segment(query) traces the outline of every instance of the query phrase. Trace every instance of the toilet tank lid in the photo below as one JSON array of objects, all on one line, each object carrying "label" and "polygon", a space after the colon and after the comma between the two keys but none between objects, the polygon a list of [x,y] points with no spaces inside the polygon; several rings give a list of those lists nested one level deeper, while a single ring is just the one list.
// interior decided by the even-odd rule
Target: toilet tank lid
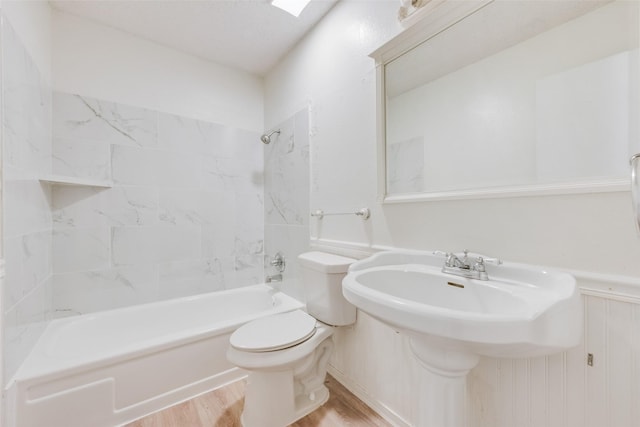
[{"label": "toilet tank lid", "polygon": [[356,259],[346,257],[334,254],[316,251],[299,254],[298,259],[301,265],[308,268],[325,273],[346,273],[349,267]]}]

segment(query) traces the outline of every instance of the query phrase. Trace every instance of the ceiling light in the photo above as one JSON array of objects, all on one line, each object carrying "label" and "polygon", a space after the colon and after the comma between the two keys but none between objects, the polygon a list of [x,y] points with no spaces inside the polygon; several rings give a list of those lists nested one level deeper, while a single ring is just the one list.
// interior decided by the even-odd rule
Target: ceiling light
[{"label": "ceiling light", "polygon": [[272,0],[271,3],[272,5],[281,9],[287,12],[296,17],[298,17],[302,11],[308,4],[311,0]]}]

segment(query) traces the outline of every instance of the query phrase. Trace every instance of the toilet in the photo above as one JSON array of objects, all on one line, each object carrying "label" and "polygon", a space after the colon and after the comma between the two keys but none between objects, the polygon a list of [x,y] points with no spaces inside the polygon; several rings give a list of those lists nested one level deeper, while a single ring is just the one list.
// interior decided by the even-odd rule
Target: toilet
[{"label": "toilet", "polygon": [[324,383],[328,363],[333,347],[332,333],[334,327],[353,324],[356,319],[356,308],[345,300],[342,294],[342,281],[350,264],[357,260],[337,255],[320,252],[306,252],[297,257],[301,268],[301,278],[307,302],[307,311],[299,310],[274,315],[255,320],[240,327],[231,336],[227,356],[228,360],[235,365],[249,371],[246,385],[244,408],[241,419],[243,427],[284,427],[307,415],[325,403],[329,397],[329,392]]}]

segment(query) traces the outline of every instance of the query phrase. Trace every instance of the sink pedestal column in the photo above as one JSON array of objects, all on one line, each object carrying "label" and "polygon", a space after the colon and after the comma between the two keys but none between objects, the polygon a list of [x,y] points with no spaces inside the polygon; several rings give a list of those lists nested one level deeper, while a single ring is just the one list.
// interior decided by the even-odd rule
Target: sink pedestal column
[{"label": "sink pedestal column", "polygon": [[418,425],[422,427],[466,427],[466,377],[469,371],[478,364],[479,358],[476,354],[461,351],[448,349],[434,344],[424,337],[410,337],[410,344],[412,351],[424,369],[420,378],[420,387],[418,396]]}]

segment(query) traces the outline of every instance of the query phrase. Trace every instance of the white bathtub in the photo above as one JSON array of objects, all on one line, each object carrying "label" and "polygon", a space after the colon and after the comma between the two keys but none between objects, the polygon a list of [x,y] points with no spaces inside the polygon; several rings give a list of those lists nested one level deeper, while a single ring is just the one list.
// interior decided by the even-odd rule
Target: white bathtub
[{"label": "white bathtub", "polygon": [[93,427],[121,425],[241,378],[246,374],[228,363],[225,356],[230,334],[240,325],[261,316],[301,308],[301,303],[281,293],[274,293],[266,284],[119,309],[52,321],[27,359],[9,384],[7,396],[9,426],[26,427]]}]

